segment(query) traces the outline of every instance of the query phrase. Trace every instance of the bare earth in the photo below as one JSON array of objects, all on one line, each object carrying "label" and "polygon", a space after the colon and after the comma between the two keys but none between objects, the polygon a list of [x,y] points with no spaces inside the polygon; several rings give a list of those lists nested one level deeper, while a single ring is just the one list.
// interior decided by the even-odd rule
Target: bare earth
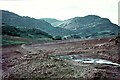
[{"label": "bare earth", "polygon": [[3,59],[2,65],[3,67],[3,80],[9,80],[7,79],[15,80],[23,78],[25,78],[29,80],[37,80],[41,78],[66,78],[64,79],[71,78],[77,78],[81,80],[120,80],[120,67],[115,66],[111,65],[103,64],[87,64],[80,62],[76,62],[71,60],[61,59],[56,58],[55,56],[60,55],[78,55],[77,58],[93,58],[104,59],[112,61],[118,63],[120,63],[120,50],[119,45],[120,47],[119,39],[114,37],[110,37],[112,38],[95,39],[91,40],[86,40],[82,41],[78,40],[69,40],[52,42],[40,44],[25,45],[24,43],[23,45],[9,46],[3,47],[2,51],[3,53],[2,57]]}]

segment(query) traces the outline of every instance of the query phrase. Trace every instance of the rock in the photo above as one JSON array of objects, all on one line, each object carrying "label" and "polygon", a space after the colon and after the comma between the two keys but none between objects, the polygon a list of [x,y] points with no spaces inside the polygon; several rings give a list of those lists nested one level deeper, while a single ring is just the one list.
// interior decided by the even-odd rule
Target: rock
[{"label": "rock", "polygon": [[115,43],[116,46],[119,42],[116,38]]},{"label": "rock", "polygon": [[110,39],[109,42],[114,42],[115,46],[116,45],[120,42],[119,41],[116,37],[115,39]]},{"label": "rock", "polygon": [[86,42],[83,42],[82,45],[86,45]]},{"label": "rock", "polygon": [[27,57],[29,55],[25,54],[24,57]]},{"label": "rock", "polygon": [[20,54],[21,53],[20,50],[19,51],[18,49],[13,52]]},{"label": "rock", "polygon": [[109,42],[111,42],[115,40],[116,39],[109,39]]}]

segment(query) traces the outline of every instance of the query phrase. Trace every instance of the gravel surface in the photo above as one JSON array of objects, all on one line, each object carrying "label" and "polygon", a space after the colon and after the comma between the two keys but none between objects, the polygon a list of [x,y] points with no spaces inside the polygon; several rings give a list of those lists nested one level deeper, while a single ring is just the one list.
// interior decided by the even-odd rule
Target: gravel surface
[{"label": "gravel surface", "polygon": [[66,78],[64,79],[73,78],[77,78],[83,80],[120,80],[120,67],[111,65],[103,64],[93,64],[89,63],[77,62],[72,60],[66,59],[59,58],[61,59],[59,59],[55,56],[62,55],[80,55],[76,57],[79,58],[96,58],[108,60],[114,62],[119,63],[119,46],[118,42],[117,45],[115,42],[116,38],[112,38],[95,39],[91,40],[87,40],[83,41],[79,40],[69,41],[59,41],[50,43],[42,44],[38,44],[26,45],[24,44],[20,46],[13,46],[3,47],[3,53],[2,57],[3,59],[2,63],[3,69],[3,80],[16,80],[20,79],[25,78],[29,80],[38,80],[42,78],[50,79],[51,78]]}]

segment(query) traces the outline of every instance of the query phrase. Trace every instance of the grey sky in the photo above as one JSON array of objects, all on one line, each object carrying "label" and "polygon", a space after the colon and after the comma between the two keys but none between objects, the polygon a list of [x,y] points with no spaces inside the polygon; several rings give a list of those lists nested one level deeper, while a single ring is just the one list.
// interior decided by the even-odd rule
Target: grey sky
[{"label": "grey sky", "polygon": [[114,23],[118,24],[118,1],[120,0],[0,0],[0,9],[5,10],[7,10],[18,14],[22,16],[28,16],[36,18],[55,18],[60,20],[64,20],[78,16],[82,17],[88,15],[98,15],[102,17],[108,18]]}]

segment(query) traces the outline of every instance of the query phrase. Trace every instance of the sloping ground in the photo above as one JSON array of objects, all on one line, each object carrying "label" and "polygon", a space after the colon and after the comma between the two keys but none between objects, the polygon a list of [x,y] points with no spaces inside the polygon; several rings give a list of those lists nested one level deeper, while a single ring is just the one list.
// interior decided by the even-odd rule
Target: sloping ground
[{"label": "sloping ground", "polygon": [[24,78],[28,78],[32,80],[36,80],[40,78],[63,78],[67,79],[72,78],[78,78],[82,80],[120,80],[120,67],[106,64],[88,64],[80,62],[78,62],[70,60],[63,59],[59,59],[52,56],[59,55],[80,55],[76,58],[99,58],[109,60],[115,62],[119,62],[119,45],[118,41],[119,42],[118,38],[113,37],[111,38],[98,39],[81,41],[80,40],[64,41],[53,42],[41,44],[25,45],[24,44],[20,46],[3,47],[3,79],[11,79],[15,80],[19,78],[19,79]]},{"label": "sloping ground", "polygon": [[14,36],[4,35],[2,35],[2,41],[1,39],[2,43],[3,44],[0,44],[1,45],[5,46],[14,45],[28,44],[30,44],[35,43],[33,44],[37,43],[35,44],[42,43],[51,42],[51,39],[49,38],[40,38],[36,39],[32,38],[27,38]]}]

